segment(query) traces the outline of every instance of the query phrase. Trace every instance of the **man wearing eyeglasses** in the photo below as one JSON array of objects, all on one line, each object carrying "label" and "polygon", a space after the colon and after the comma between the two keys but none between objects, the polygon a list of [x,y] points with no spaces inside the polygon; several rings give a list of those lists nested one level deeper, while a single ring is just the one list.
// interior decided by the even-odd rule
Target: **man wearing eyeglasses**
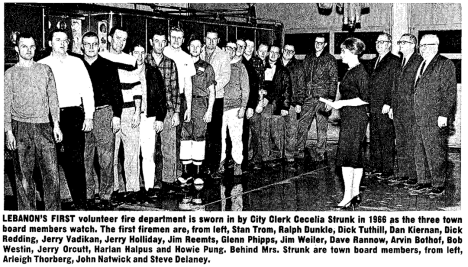
[{"label": "man wearing eyeglasses", "polygon": [[395,182],[401,182],[407,180],[407,183],[416,184],[416,175],[414,153],[413,154],[415,140],[413,136],[412,128],[415,123],[413,99],[414,93],[414,78],[419,67],[422,61],[422,57],[416,52],[417,38],[411,34],[403,34],[398,42],[399,48],[402,55],[401,65],[396,74],[396,78],[393,87],[391,97],[391,108],[388,114],[393,121],[395,129],[396,156],[398,169],[393,180]]},{"label": "man wearing eyeglasses", "polygon": [[86,68],[83,62],[77,57],[69,56],[67,52],[69,43],[69,40],[66,32],[60,29],[55,29],[50,35],[49,45],[52,47],[52,53],[47,57],[39,61],[39,63],[49,65],[54,75],[58,96],[60,108],[60,128],[63,134],[63,142],[59,145],[59,149],[64,152],[58,154],[58,159],[63,168],[73,201],[73,209],[85,209],[86,199],[86,183],[84,163],[84,156],[85,132],[90,132],[93,128],[93,117],[95,109],[94,97],[92,84]]},{"label": "man wearing eyeglasses", "polygon": [[315,38],[315,52],[307,55],[304,61],[305,80],[306,84],[305,93],[305,99],[302,105],[296,102],[296,112],[300,113],[300,117],[298,122],[297,149],[300,157],[304,156],[305,152],[307,136],[314,119],[316,119],[317,135],[316,156],[315,160],[319,162],[325,160],[327,140],[328,117],[332,108],[319,100],[320,97],[333,101],[335,99],[338,80],[338,70],[336,60],[325,48],[329,45],[326,41],[325,36],[322,35]]},{"label": "man wearing eyeglasses", "polygon": [[295,46],[288,44],[286,44],[283,49],[283,54],[280,63],[289,70],[291,78],[292,90],[291,103],[289,111],[289,116],[285,117],[286,129],[286,144],[285,155],[287,162],[291,163],[294,162],[294,156],[296,145],[297,123],[297,116],[300,111],[300,107],[303,106],[305,96],[304,92],[305,88],[305,78],[303,65],[295,58]]},{"label": "man wearing eyeglasses", "polygon": [[[94,127],[91,131],[85,134],[85,144],[84,157],[86,174],[87,194],[88,208],[93,208],[96,201],[94,198],[96,188],[99,188],[99,195],[101,199],[101,205],[103,209],[109,209],[111,204],[110,200],[114,185],[114,171],[113,167],[114,161],[115,135],[120,129],[120,122],[123,106],[123,98],[119,80],[118,71],[117,67],[110,61],[98,55],[99,49],[99,42],[98,35],[93,32],[88,32],[83,35],[82,42],[82,49],[84,54],[81,58],[88,71],[93,87],[95,104]],[[97,152],[100,169],[100,184],[96,185],[94,177],[94,162],[95,148]]]},{"label": "man wearing eyeglasses", "polygon": [[430,194],[439,195],[444,193],[448,159],[447,156],[449,129],[449,125],[453,116],[453,109],[456,102],[457,90],[457,85],[455,67],[452,61],[439,54],[439,38],[435,35],[428,34],[423,36],[420,41],[420,51],[423,61],[418,68],[414,82],[415,86],[414,91],[414,111],[416,123],[414,125],[413,131],[416,140],[414,153],[418,183],[415,189],[416,192],[426,192],[430,191]]},{"label": "man wearing eyeglasses", "polygon": [[392,35],[385,33],[381,33],[376,40],[376,48],[378,55],[370,63],[368,67],[369,78],[370,106],[370,149],[372,169],[372,173],[383,179],[387,179],[394,174],[394,163],[395,137],[393,123],[388,115],[391,105],[391,96],[393,83],[395,76],[401,65],[399,58],[391,53]]}]

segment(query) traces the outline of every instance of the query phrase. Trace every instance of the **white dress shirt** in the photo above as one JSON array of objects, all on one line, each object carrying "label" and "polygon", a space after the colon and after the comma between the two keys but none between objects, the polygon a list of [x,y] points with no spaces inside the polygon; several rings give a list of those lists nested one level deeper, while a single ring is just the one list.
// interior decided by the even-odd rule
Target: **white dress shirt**
[{"label": "white dress shirt", "polygon": [[39,61],[39,63],[49,65],[52,70],[55,79],[59,103],[60,108],[79,106],[83,104],[85,116],[85,119],[93,119],[93,115],[95,110],[94,96],[92,84],[87,70],[84,64],[80,58],[68,55],[64,57],[57,57],[51,55]]}]

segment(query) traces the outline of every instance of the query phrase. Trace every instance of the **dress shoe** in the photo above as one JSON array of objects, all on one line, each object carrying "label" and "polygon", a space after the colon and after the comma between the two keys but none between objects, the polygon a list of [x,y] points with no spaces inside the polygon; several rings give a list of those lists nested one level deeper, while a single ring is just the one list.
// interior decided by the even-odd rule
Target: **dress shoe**
[{"label": "dress shoe", "polygon": [[416,187],[410,190],[413,192],[418,193],[423,193],[429,191],[431,187],[431,184],[426,183],[424,184],[420,184],[416,185]]},{"label": "dress shoe", "polygon": [[417,184],[417,179],[409,179],[404,183],[407,185],[413,185]]},{"label": "dress shoe", "polygon": [[158,189],[154,188],[150,188],[146,193],[146,194],[148,198],[153,199],[157,198],[158,194],[156,193],[158,193]]},{"label": "dress shoe", "polygon": [[116,207],[115,206],[110,200],[102,199],[100,204],[99,207],[100,210],[112,210]]},{"label": "dress shoe", "polygon": [[432,195],[440,195],[444,193],[445,189],[444,187],[432,187],[429,194]]}]

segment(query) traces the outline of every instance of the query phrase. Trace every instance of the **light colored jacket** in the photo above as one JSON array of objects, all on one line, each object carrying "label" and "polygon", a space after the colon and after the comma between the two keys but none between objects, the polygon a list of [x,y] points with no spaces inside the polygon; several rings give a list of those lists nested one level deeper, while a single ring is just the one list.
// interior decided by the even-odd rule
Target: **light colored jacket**
[{"label": "light colored jacket", "polygon": [[224,88],[230,79],[231,72],[230,59],[228,54],[220,48],[216,47],[214,51],[210,61],[206,60],[206,51],[203,51],[200,55],[200,59],[207,61],[213,67],[215,74],[215,79],[216,83],[215,88],[216,89],[215,96],[217,98],[224,98]]}]

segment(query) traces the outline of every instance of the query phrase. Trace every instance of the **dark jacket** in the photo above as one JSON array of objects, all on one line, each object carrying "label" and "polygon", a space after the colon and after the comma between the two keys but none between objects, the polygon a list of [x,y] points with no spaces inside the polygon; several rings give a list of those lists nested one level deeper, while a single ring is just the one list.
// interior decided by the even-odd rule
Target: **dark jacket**
[{"label": "dark jacket", "polygon": [[[414,99],[414,87],[416,74],[418,69],[420,65],[423,60],[421,56],[415,52],[414,52],[408,60],[403,69],[401,66],[396,73],[396,78],[395,78],[391,96],[392,98],[391,102],[391,106],[395,119],[405,120],[403,121],[409,120],[410,124],[414,119],[414,111],[413,107]],[[400,66],[403,59],[400,59]]]},{"label": "dark jacket", "polygon": [[311,96],[317,98],[321,97],[334,100],[336,95],[338,80],[338,69],[336,60],[334,56],[327,51],[323,51],[319,57],[316,57],[315,52],[307,55],[304,61],[304,66],[306,86],[306,98]]},{"label": "dark jacket", "polygon": [[395,76],[401,66],[400,59],[389,51],[381,60],[376,68],[374,69],[378,56],[370,61],[368,67],[367,65],[367,70],[369,74],[369,87],[370,95],[369,104],[371,113],[376,113],[381,114],[382,108],[384,104],[391,106],[391,95]]},{"label": "dark jacket", "polygon": [[[291,105],[293,106],[300,105],[301,107],[304,103],[306,96],[305,92],[306,88],[305,75],[303,64],[294,57],[287,63],[286,67],[290,73],[291,79],[292,88]],[[279,60],[281,64],[283,64],[283,60]]]},{"label": "dark jacket", "polygon": [[243,55],[242,61],[247,71],[249,79],[250,90],[247,104],[247,108],[250,108],[255,109],[258,103],[259,97],[259,78],[255,69],[252,62],[253,62],[254,58],[252,58],[249,62]]},{"label": "dark jacket", "polygon": [[[271,86],[268,86],[268,82],[265,81],[265,88],[268,94],[264,96],[273,107],[273,115],[280,115],[282,110],[289,110],[291,102],[292,89],[291,88],[291,80],[289,72],[286,67],[282,66],[281,64],[277,63],[275,72],[273,78],[271,82]],[[269,63],[267,60],[266,69],[271,68]]]},{"label": "dark jacket", "polygon": [[123,106],[123,98],[122,93],[117,66],[112,62],[98,55],[97,59],[90,65],[81,54],[76,57],[78,57],[82,60],[88,71],[92,83],[94,96],[95,106],[96,107],[107,105],[111,105],[114,117],[121,117]]},{"label": "dark jacket", "polygon": [[453,109],[456,103],[457,91],[457,85],[455,65],[451,60],[439,54],[437,54],[432,60],[426,68],[414,90],[414,108],[416,123],[420,126],[437,126],[439,116],[447,117],[449,121],[453,119]]},{"label": "dark jacket", "polygon": [[155,116],[157,121],[164,121],[167,112],[166,95],[164,81],[162,75],[157,67],[153,67],[149,64],[145,64],[145,71],[147,99],[147,117],[151,117]]}]

